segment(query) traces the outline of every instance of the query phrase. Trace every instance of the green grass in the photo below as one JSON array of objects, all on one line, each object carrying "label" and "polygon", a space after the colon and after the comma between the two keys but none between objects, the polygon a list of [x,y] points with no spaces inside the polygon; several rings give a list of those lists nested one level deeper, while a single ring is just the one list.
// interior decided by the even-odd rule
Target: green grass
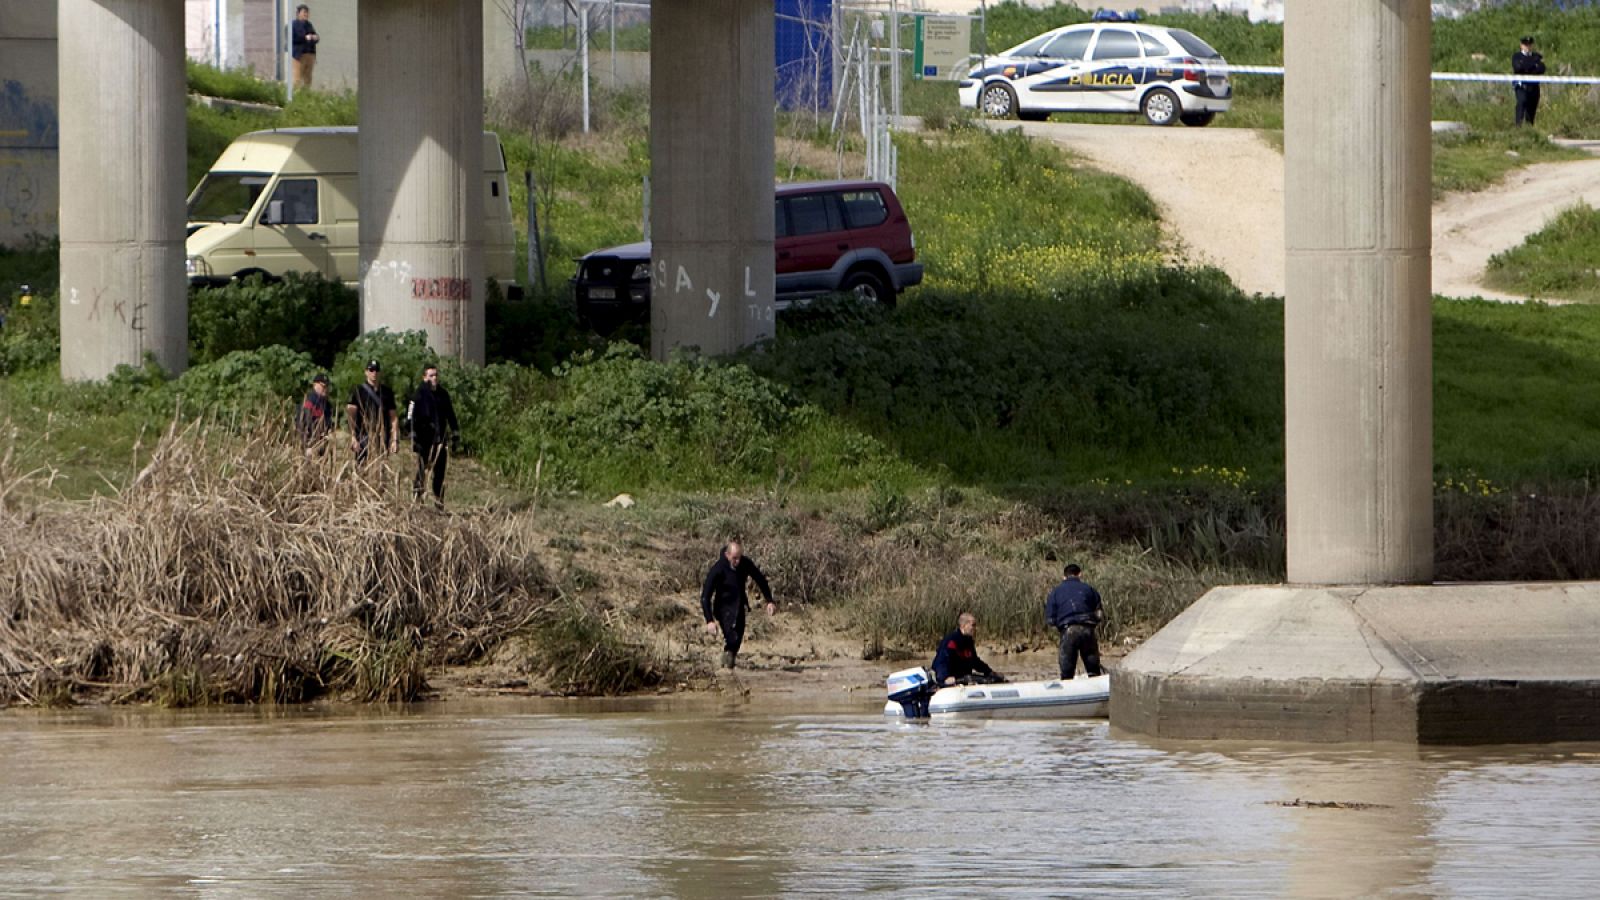
[{"label": "green grass", "polygon": [[258,78],[252,71],[230,70],[220,70],[213,66],[190,59],[187,63],[187,79],[189,92],[207,96],[256,103],[282,106],[286,98],[285,88],[281,82]]},{"label": "green grass", "polygon": [[1487,282],[1490,286],[1535,297],[1582,301],[1591,303],[1600,302],[1600,212],[1581,201],[1561,212],[1541,230],[1531,236],[1521,245],[1494,256],[1489,260]]}]

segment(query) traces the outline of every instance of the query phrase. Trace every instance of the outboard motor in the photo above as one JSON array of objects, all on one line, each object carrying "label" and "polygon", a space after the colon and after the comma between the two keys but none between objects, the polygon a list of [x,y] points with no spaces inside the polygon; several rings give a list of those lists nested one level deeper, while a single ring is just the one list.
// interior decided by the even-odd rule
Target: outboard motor
[{"label": "outboard motor", "polygon": [[886,680],[887,698],[890,702],[900,704],[906,718],[925,718],[929,716],[929,701],[938,688],[928,670],[924,666],[900,671],[890,674]]}]

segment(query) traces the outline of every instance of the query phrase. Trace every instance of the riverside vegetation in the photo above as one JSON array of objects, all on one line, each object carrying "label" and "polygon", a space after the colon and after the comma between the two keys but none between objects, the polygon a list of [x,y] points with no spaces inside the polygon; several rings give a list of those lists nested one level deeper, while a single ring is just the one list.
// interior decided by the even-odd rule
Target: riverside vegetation
[{"label": "riverside vegetation", "polygon": [[[191,297],[192,368],[174,379],[152,367],[124,368],[101,384],[63,384],[52,370],[60,342],[53,293],[13,309],[0,336],[0,585],[0,702],[48,704],[93,698],[171,703],[416,698],[440,666],[475,663],[478,680],[565,692],[607,693],[696,680],[713,657],[698,641],[697,584],[722,541],[739,535],[768,571],[788,613],[754,620],[752,641],[780,662],[826,652],[890,659],[921,657],[962,607],[978,612],[991,650],[1047,647],[1041,600],[1068,558],[1082,563],[1108,598],[1108,645],[1140,640],[1213,585],[1283,577],[1281,302],[1240,294],[1219,271],[1169,263],[1154,206],[1139,189],[1017,135],[958,130],[900,138],[903,194],[929,279],[892,310],[827,299],[783,317],[775,341],[729,359],[650,362],[630,343],[607,345],[580,331],[559,288],[521,304],[490,301],[491,366],[442,365],[462,417],[466,457],[453,473],[448,517],[409,504],[405,456],[358,472],[338,450],[307,464],[291,444],[287,421],[312,372],[331,369],[339,398],[375,355],[400,388],[432,358],[419,335],[355,334],[355,295],[314,278],[236,285]],[[1600,408],[1575,386],[1600,369],[1600,310],[1435,302],[1437,558],[1441,579],[1600,576],[1600,500],[1590,486],[1600,454]],[[599,178],[555,183],[554,233],[626,239],[631,223],[613,221],[641,161],[625,122],[615,145],[535,134],[507,145]],[[53,286],[51,244],[0,253],[0,276]],[[257,115],[193,108],[191,146],[258,125]],[[348,117],[351,99],[305,96],[283,114],[298,121]],[[600,506],[623,490],[640,502],[628,510]],[[308,309],[325,329],[306,332]]]}]

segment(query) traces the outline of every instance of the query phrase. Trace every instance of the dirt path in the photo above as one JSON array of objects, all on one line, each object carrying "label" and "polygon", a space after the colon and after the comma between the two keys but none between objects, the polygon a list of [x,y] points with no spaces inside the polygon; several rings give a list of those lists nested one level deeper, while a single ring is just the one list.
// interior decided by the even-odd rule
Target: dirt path
[{"label": "dirt path", "polygon": [[[1054,141],[1087,158],[1097,167],[1137,182],[1160,204],[1171,238],[1191,260],[1218,265],[1245,291],[1282,295],[1284,288],[1283,158],[1251,129],[1165,129],[1136,125],[1005,123],[996,127],[1020,127],[1029,135]],[[1600,160],[1536,164],[1511,173],[1501,184],[1481,192],[1450,195],[1435,204],[1433,218],[1433,282],[1435,294],[1519,301],[1529,298],[1489,291],[1478,284],[1491,255],[1518,245],[1562,209],[1580,200],[1600,206]]]}]

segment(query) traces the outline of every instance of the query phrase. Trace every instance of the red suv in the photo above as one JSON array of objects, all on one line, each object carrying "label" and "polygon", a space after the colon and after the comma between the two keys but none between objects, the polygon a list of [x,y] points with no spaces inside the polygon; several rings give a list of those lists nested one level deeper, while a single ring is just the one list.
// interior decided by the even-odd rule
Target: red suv
[{"label": "red suv", "polygon": [[[792,301],[835,292],[852,292],[864,298],[892,305],[898,292],[921,283],[923,273],[907,217],[889,184],[866,181],[830,181],[777,186],[775,196],[776,307],[783,310]],[[581,258],[572,284],[579,315],[593,323],[647,316],[649,307],[651,243],[641,242],[592,252]]]}]

